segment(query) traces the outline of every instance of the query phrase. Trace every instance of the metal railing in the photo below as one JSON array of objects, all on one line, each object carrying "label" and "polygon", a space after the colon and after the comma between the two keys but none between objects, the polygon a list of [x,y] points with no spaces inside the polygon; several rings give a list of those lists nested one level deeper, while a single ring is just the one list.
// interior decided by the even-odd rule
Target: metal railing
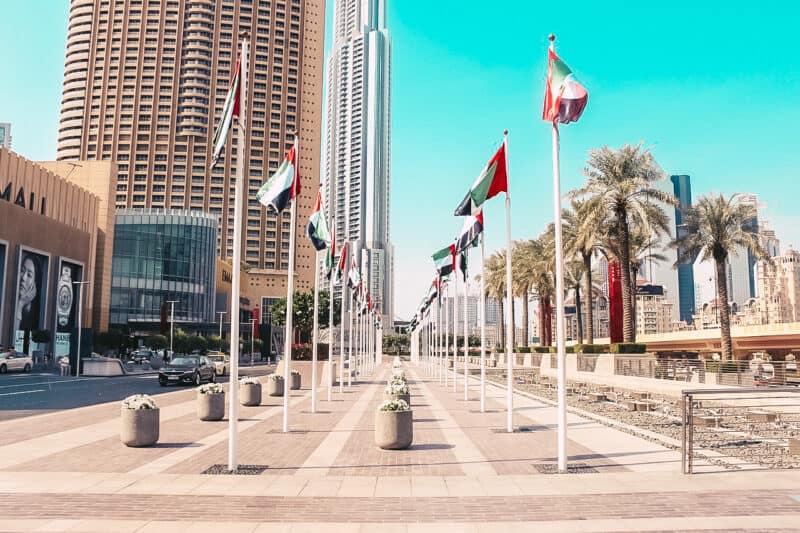
[{"label": "metal railing", "polygon": [[751,387],[732,389],[704,389],[684,390],[682,394],[681,447],[682,473],[693,474],[697,466],[722,466],[727,469],[780,468],[800,468],[800,387],[771,387],[763,388]]},{"label": "metal railing", "polygon": [[705,383],[706,369],[703,361],[694,359],[668,359],[643,356],[618,356],[614,359],[614,373],[618,375],[693,382]]},{"label": "metal railing", "polygon": [[600,354],[591,354],[577,353],[577,370],[583,372],[595,372],[598,358]]}]

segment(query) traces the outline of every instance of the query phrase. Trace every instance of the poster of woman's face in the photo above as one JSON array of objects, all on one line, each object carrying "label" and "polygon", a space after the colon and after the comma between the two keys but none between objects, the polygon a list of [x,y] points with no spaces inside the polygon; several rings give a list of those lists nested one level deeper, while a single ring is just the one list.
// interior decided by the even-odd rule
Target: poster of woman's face
[{"label": "poster of woman's face", "polygon": [[45,255],[21,248],[17,279],[16,303],[14,313],[13,332],[33,331],[42,328],[48,274],[49,258]]}]

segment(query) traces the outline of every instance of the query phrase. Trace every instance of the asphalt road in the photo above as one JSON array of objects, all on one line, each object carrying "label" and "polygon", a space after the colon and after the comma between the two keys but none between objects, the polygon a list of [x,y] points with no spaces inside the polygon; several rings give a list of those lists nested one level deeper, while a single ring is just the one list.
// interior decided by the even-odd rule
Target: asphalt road
[{"label": "asphalt road", "polygon": [[[60,410],[76,408],[114,401],[119,401],[132,394],[141,394],[158,395],[173,392],[178,388],[183,389],[188,387],[163,387],[158,384],[157,375],[132,375],[117,377],[61,377],[53,374],[21,373],[0,374],[0,421],[20,418]],[[274,366],[259,365],[254,367],[240,366],[240,375],[262,375],[273,372]],[[228,377],[222,378],[218,376],[218,380],[227,381]]]}]

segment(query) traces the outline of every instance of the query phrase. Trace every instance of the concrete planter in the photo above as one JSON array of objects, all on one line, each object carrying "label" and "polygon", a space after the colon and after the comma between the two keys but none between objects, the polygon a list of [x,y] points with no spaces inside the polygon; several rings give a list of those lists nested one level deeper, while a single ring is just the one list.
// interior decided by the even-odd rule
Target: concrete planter
[{"label": "concrete planter", "polygon": [[291,373],[290,390],[299,390],[301,387],[301,374],[297,373]]},{"label": "concrete planter", "polygon": [[486,366],[492,368],[496,368],[497,366],[497,360],[495,359],[490,359],[486,360]]},{"label": "concrete planter", "polygon": [[451,369],[453,368],[454,364],[453,360],[452,359],[448,359],[447,363],[447,367]]},{"label": "concrete planter", "polygon": [[267,395],[272,397],[283,396],[284,392],[284,380],[282,379],[278,380],[268,379],[266,385]]},{"label": "concrete planter", "polygon": [[244,384],[240,384],[239,386],[240,404],[244,406],[257,406],[261,404],[262,388],[261,384],[255,384],[248,383]]},{"label": "concrete planter", "polygon": [[197,397],[197,416],[202,421],[217,421],[223,419],[225,411],[225,393],[209,394],[202,394],[198,392]]},{"label": "concrete planter", "polygon": [[160,420],[159,409],[131,409],[121,408],[121,426],[120,439],[123,444],[130,447],[146,447],[154,445],[159,439]]},{"label": "concrete planter", "polygon": [[411,405],[410,400],[410,394],[391,394],[384,391],[383,396],[383,401],[400,400],[404,400],[409,406]]},{"label": "concrete planter", "polygon": [[409,447],[413,441],[413,411],[383,411],[377,410],[375,417],[375,443],[379,448],[388,450],[405,449]]}]

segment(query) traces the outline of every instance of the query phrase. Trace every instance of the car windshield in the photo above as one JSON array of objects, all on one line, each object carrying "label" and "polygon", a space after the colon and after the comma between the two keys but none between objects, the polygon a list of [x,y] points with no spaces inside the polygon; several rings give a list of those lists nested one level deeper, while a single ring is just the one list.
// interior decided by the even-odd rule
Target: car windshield
[{"label": "car windshield", "polygon": [[195,357],[178,357],[172,360],[171,364],[175,366],[191,366],[199,364],[199,358]]},{"label": "car windshield", "polygon": [[3,352],[5,353],[0,353],[0,359],[4,359],[8,358],[11,354],[10,352]]},{"label": "car windshield", "polygon": [[225,359],[223,355],[207,355],[208,359],[215,362],[224,362],[224,358]]}]

